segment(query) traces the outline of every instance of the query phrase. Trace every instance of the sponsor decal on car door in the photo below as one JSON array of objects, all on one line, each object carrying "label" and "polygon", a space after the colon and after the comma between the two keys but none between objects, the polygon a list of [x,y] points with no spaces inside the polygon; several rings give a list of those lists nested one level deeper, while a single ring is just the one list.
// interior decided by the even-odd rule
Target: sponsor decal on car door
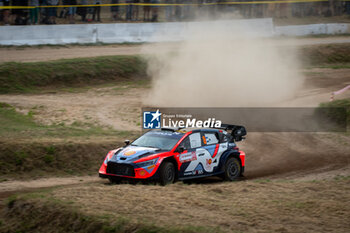
[{"label": "sponsor decal on car door", "polygon": [[200,175],[204,173],[203,170],[204,170],[202,165],[195,162],[199,159],[198,158],[196,148],[200,148],[202,146],[201,135],[198,131],[198,133],[194,133],[190,135],[183,141],[182,146],[187,150],[183,152],[185,153],[181,153],[179,157],[179,161],[182,163],[188,163],[189,161],[189,166],[190,166],[194,164],[196,165],[194,167],[190,169],[186,168],[184,172],[184,176],[187,176]]},{"label": "sponsor decal on car door", "polygon": [[218,166],[222,153],[227,150],[227,142],[219,144],[218,136],[214,133],[203,133],[202,138],[204,146],[200,147],[195,150],[196,160],[191,160],[191,162],[185,171],[185,174],[190,174],[191,171],[194,176],[197,172],[197,170],[201,168],[201,174],[204,174],[203,170],[208,173],[212,173],[217,166]]}]

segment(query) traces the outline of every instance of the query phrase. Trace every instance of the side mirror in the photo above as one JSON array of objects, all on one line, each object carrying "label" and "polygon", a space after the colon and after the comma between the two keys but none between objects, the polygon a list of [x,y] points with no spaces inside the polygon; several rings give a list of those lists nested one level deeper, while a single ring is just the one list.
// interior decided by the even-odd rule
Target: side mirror
[{"label": "side mirror", "polygon": [[124,142],[126,147],[127,146],[130,144],[130,140],[125,140]]},{"label": "side mirror", "polygon": [[176,151],[180,153],[184,152],[185,150],[186,149],[182,146],[179,146]]}]

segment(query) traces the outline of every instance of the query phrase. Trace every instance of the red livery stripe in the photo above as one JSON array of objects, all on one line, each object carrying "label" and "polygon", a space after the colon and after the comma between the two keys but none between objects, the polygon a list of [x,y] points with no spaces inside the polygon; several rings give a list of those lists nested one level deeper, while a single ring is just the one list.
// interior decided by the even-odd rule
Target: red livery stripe
[{"label": "red livery stripe", "polygon": [[213,159],[217,154],[219,148],[219,144],[217,144],[213,155],[212,156]]}]

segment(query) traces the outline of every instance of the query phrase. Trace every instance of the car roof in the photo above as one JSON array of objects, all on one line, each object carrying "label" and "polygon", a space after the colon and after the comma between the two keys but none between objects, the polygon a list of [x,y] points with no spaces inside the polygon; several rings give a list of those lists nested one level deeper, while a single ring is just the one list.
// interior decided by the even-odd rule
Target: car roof
[{"label": "car roof", "polygon": [[187,133],[191,131],[205,131],[220,132],[218,131],[222,129],[210,128],[200,128],[194,127],[190,127],[188,128],[163,128],[160,130],[166,130],[176,132],[183,133]]}]

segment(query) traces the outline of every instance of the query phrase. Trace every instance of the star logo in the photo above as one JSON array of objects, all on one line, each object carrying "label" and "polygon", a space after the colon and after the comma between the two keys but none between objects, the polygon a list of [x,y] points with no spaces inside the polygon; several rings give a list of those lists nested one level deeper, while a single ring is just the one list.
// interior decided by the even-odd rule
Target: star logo
[{"label": "star logo", "polygon": [[161,118],[162,112],[161,114],[158,108],[157,111],[147,111],[143,112],[143,128],[146,129],[160,129],[161,127]]},{"label": "star logo", "polygon": [[158,110],[154,113],[151,113],[151,114],[153,117],[151,121],[152,122],[155,120],[159,121],[159,117],[161,116],[161,113],[159,113],[159,109],[156,109]]}]

